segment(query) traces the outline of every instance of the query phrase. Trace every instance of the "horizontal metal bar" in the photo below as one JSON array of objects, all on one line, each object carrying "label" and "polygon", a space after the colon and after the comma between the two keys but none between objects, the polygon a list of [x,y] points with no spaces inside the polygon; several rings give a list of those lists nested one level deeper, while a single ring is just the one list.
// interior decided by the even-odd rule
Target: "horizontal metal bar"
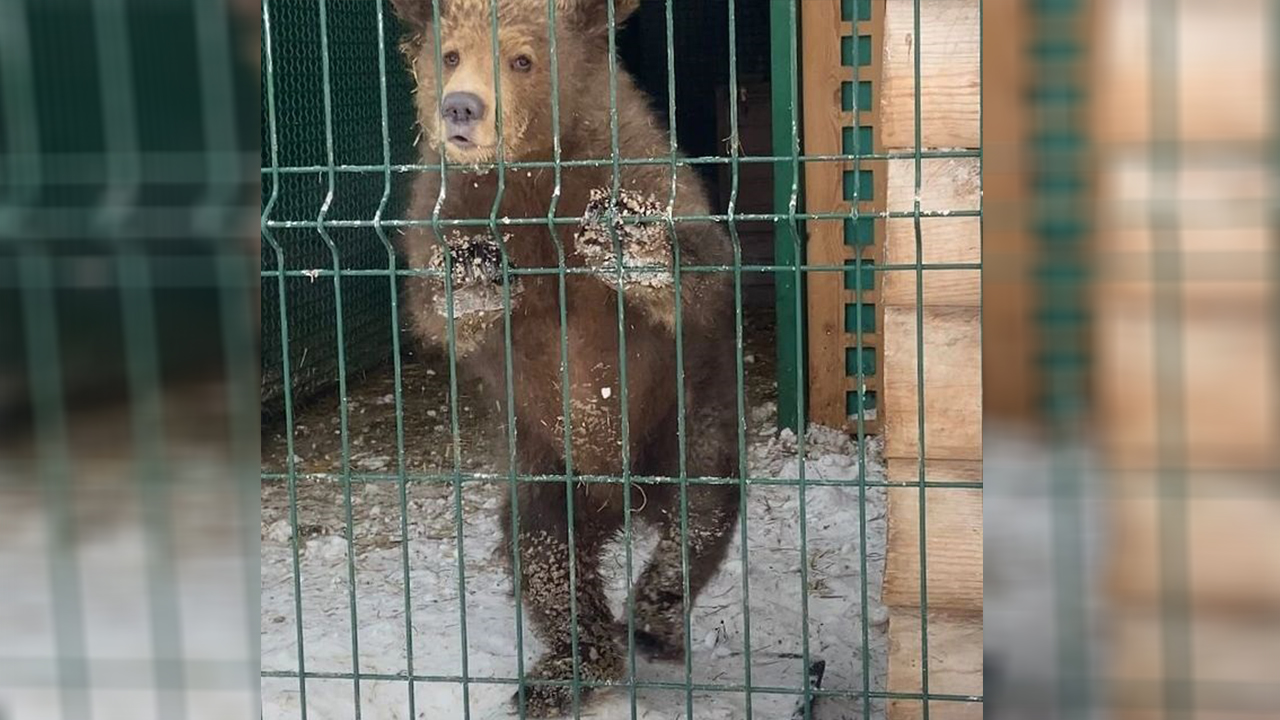
[{"label": "horizontal metal bar", "polygon": [[[124,218],[117,238],[127,238],[130,242],[138,240],[168,240],[181,241],[198,240],[244,247],[244,232],[245,206],[240,204],[224,204],[180,207],[144,203],[114,208]],[[89,239],[96,244],[105,246],[125,241],[102,236],[94,229],[107,205],[99,202],[79,206],[43,207],[35,206],[13,207],[14,212],[0,213],[0,244],[19,244],[35,241],[51,241],[64,240],[82,243]],[[194,219],[205,214],[221,219],[220,225],[212,229],[200,226]],[[206,192],[219,187],[215,185],[199,186]]]},{"label": "horizontal metal bar", "polygon": [[[392,173],[440,172],[440,164],[347,164],[334,166],[320,165],[260,168],[263,175],[303,174],[334,171],[344,173],[385,173],[389,168]],[[882,160],[915,159],[915,151],[891,151],[883,153],[821,155],[781,156],[739,156],[736,161],[741,164],[769,164],[799,162],[845,162]],[[731,165],[735,158],[720,156],[700,156],[688,158],[653,157],[645,158],[620,158],[616,161],[619,166],[656,166]],[[548,169],[556,167],[612,167],[615,161],[611,159],[589,159],[583,160],[537,161],[510,161],[502,164],[508,170],[531,169]],[[978,149],[956,149],[952,150],[924,150],[920,156],[925,159],[980,158],[982,151]],[[489,170],[498,168],[498,163],[482,163],[473,165],[447,165],[460,171]]]},{"label": "horizontal metal bar", "polygon": [[[744,482],[749,486],[776,486],[799,487],[800,481],[796,478],[747,478],[691,477],[685,478],[630,475],[626,480],[620,476],[574,475],[569,476],[576,482],[587,484],[680,484],[686,482],[690,485],[734,485]],[[451,484],[456,482],[471,483],[498,483],[508,486],[512,480],[511,474],[468,473],[446,474],[424,474],[406,473],[403,477],[406,483]],[[351,472],[347,474],[336,472],[305,473],[298,472],[292,475],[296,480],[317,480],[339,483],[349,480],[353,483],[398,483],[402,477],[397,474]],[[903,487],[918,488],[923,484],[918,481],[858,481],[855,477],[848,480],[805,478],[805,486],[842,487]],[[925,481],[922,486],[929,487],[967,489],[983,489],[983,482],[971,482]],[[566,475],[517,475],[516,482],[566,483]],[[260,474],[261,480],[268,482],[287,482],[291,476],[288,472],[265,472]]]},{"label": "horizontal metal bar", "polygon": [[[904,211],[795,213],[794,217],[789,213],[750,213],[655,216],[621,216],[618,218],[628,223],[657,222],[785,222],[793,220],[842,220],[859,218],[894,219],[983,217],[980,209],[965,210]],[[274,229],[363,228],[370,227],[397,228],[410,227],[457,227],[469,227],[546,226],[549,221],[546,217],[532,218],[501,217],[492,221],[486,218],[395,220],[376,221],[372,220],[267,220],[264,226]],[[581,217],[557,217],[549,220],[558,225],[572,225],[581,222]]]},{"label": "horizontal metal bar", "polygon": [[[330,277],[337,275],[343,277],[387,277],[393,274],[402,277],[443,277],[444,271],[431,269],[399,269],[395,270],[371,269],[355,269],[336,271],[329,269],[318,268],[303,270],[260,270],[261,277],[304,277],[310,279]],[[743,265],[739,267],[722,265],[680,266],[681,272],[708,273],[741,271],[762,273],[800,270],[804,272],[851,272],[857,267],[852,261],[847,265],[805,265],[793,266],[771,265]],[[863,261],[861,269],[868,272],[903,272],[923,269],[932,271],[949,270],[982,270],[982,263],[926,263],[919,266],[908,264],[879,265]],[[599,275],[610,278],[616,278],[616,268],[605,268],[567,267],[562,270],[569,275]],[[560,267],[542,268],[511,268],[508,273],[513,276],[533,276],[544,275],[559,276]],[[666,272],[670,269],[656,266],[636,266],[624,265],[622,269],[628,272]]]},{"label": "horizontal metal bar", "polygon": [[[51,688],[64,687],[72,680],[59,672],[58,663],[72,661],[83,664],[89,671],[89,676],[81,686],[98,690],[142,690],[156,688],[156,682],[152,674],[156,660],[148,657],[137,658],[90,656],[70,656],[62,654],[55,657],[0,657],[0,688]],[[177,664],[184,668],[183,689],[207,691],[243,689],[246,675],[252,660],[203,660],[176,657],[163,659],[163,662]]]},{"label": "horizontal metal bar", "polygon": [[[719,685],[715,684],[636,680],[634,683],[625,681],[614,682],[582,680],[537,680],[529,678],[485,677],[468,676],[465,681],[470,684],[545,686],[578,686],[590,688],[628,688],[662,690],[691,690],[699,692],[741,693],[746,692],[766,694],[823,697],[844,698],[869,696],[873,698],[983,703],[983,695],[929,694],[882,691],[864,692],[860,690],[811,689],[737,684]],[[447,684],[465,682],[461,676],[372,673],[353,674],[349,673],[308,671],[301,674],[289,671],[262,670],[261,676],[265,678],[294,679],[301,677],[308,679],[424,682]],[[762,653],[756,653],[760,657],[768,657]]]}]

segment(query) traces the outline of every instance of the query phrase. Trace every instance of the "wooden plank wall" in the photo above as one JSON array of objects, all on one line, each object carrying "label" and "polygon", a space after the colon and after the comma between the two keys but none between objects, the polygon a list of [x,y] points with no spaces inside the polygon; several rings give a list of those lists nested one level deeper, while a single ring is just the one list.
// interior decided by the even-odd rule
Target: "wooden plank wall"
[{"label": "wooden plank wall", "polygon": [[[1275,487],[1280,431],[1280,363],[1272,269],[1278,266],[1270,208],[1277,192],[1272,155],[1264,148],[1274,141],[1276,71],[1269,59],[1267,0],[1174,4],[1179,29],[1177,62],[1158,71],[1175,72],[1180,169],[1166,176],[1179,233],[1154,238],[1149,221],[1154,187],[1161,181],[1153,166],[1150,8],[1146,2],[1096,3],[1092,36],[1099,38],[1093,123],[1100,188],[1096,244],[1095,389],[1111,487],[1109,595],[1115,612],[1110,657],[1111,694],[1126,699],[1116,718],[1165,717],[1165,647],[1177,647],[1184,632],[1195,652],[1185,675],[1174,666],[1179,682],[1189,687],[1264,687],[1275,683],[1274,658],[1280,643],[1280,552],[1274,539],[1280,513]],[[1162,622],[1166,588],[1160,568],[1176,567],[1184,576],[1190,617],[1171,626]],[[1188,718],[1275,718],[1275,707],[1244,703],[1238,712],[1214,706],[1175,709]],[[1155,250],[1172,251],[1183,268],[1180,281],[1154,277]],[[1181,551],[1165,543],[1169,510],[1186,519]],[[1175,459],[1160,457],[1160,425],[1180,435]],[[1161,314],[1173,304],[1177,315]]]},{"label": "wooden plank wall", "polygon": [[982,116],[983,192],[982,281],[984,332],[984,373],[983,404],[984,420],[1011,423],[1039,420],[1045,392],[1043,372],[1038,361],[1040,328],[1034,322],[1040,288],[1032,283],[1039,254],[1031,223],[1032,180],[1029,150],[1033,120],[1028,94],[1036,71],[1028,60],[1031,31],[1028,0],[984,0]]},{"label": "wooden plank wall", "polygon": [[[868,399],[880,397],[880,328],[863,327],[858,305],[876,306],[880,279],[870,271],[880,253],[886,223],[879,219],[872,221],[872,237],[849,241],[846,227],[855,227],[850,219],[807,220],[806,264],[812,266],[851,266],[858,257],[866,270],[859,281],[855,271],[813,271],[806,273],[807,323],[807,374],[809,418],[817,424],[858,431],[857,412],[863,412],[861,429],[870,435],[879,432],[878,408],[865,410]],[[804,150],[805,156],[831,156],[855,152],[846,139],[857,141],[859,127],[877,131],[879,106],[873,103],[859,105],[859,85],[870,85],[873,98],[881,77],[883,0],[843,2],[839,0],[816,0],[803,3],[802,22],[803,56]],[[806,161],[805,166],[805,212],[851,214],[854,202],[860,212],[870,215],[882,209],[887,175],[884,161]],[[868,16],[842,18],[842,4],[855,10],[870,7]],[[844,57],[856,36],[858,57]],[[864,367],[861,385],[855,368]],[[871,147],[856,149],[867,154],[877,147]]]},{"label": "wooden plank wall", "polygon": [[[890,607],[889,692],[921,693],[926,661],[929,695],[982,695],[982,490],[945,486],[949,482],[981,480],[982,452],[982,275],[979,269],[929,269],[932,263],[979,263],[982,258],[981,218],[949,215],[982,209],[982,178],[979,158],[923,158],[917,187],[915,159],[892,159],[887,163],[886,208],[890,213],[913,211],[918,200],[921,211],[938,215],[920,219],[918,238],[914,217],[888,218],[881,262],[890,266],[923,264],[924,270],[885,270],[881,298],[884,450],[890,481],[917,482],[923,466],[925,480],[943,485],[926,490],[898,486],[889,491],[889,538],[883,599]],[[913,0],[883,0],[883,60],[880,101],[880,143],[885,152],[916,149],[916,92],[920,93],[920,149],[975,149],[981,146],[981,16],[979,0],[934,0],[920,4],[920,37],[915,36]],[[890,720],[907,720],[929,714],[933,719],[980,718],[984,708],[977,702],[902,699],[889,702]],[[922,633],[927,624],[928,655],[922,658]],[[919,52],[920,81],[917,89],[915,66]],[[918,430],[923,409],[923,444]],[[918,371],[923,364],[923,387]]]}]

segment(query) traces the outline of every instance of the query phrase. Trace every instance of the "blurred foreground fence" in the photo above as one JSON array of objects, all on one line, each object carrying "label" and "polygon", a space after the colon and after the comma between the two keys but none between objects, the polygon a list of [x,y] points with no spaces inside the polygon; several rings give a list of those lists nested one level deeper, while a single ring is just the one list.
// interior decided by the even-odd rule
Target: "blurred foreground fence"
[{"label": "blurred foreground fence", "polygon": [[0,716],[7,718],[244,718],[256,711],[256,454],[256,331],[252,257],[256,242],[255,176],[256,108],[256,33],[222,1],[16,0],[0,3],[0,578]]},{"label": "blurred foreground fence", "polygon": [[[1037,424],[1049,461],[1043,486],[1033,481],[1017,457],[986,456],[988,492],[996,492],[985,519],[989,537],[1016,538],[1017,519],[991,509],[1015,507],[1014,495],[1045,507],[1044,549],[988,546],[989,558],[1039,557],[1041,565],[1018,575],[1008,561],[1003,583],[1052,588],[1037,604],[986,614],[989,652],[1003,679],[989,691],[1001,717],[1264,718],[1280,713],[1279,674],[1268,658],[1280,647],[1280,530],[1280,393],[1277,219],[1277,48],[1280,8],[1264,0],[1229,2],[1026,2],[987,0],[986,15],[990,50],[987,87],[1008,87],[1009,114],[993,118],[988,143],[989,224],[985,289],[989,433]],[[1032,628],[1050,622],[1049,634]]]}]

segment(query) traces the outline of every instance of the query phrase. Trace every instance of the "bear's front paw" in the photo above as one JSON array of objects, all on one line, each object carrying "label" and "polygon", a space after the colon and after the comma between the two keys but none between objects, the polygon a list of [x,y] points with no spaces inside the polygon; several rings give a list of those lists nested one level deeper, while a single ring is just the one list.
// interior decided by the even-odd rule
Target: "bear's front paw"
[{"label": "bear's front paw", "polygon": [[[458,317],[479,313],[489,313],[500,312],[503,307],[503,285],[507,284],[513,297],[519,293],[520,285],[517,277],[505,278],[502,265],[502,248],[488,233],[465,236],[455,230],[446,240],[452,262],[450,275],[453,289],[453,316]],[[442,281],[438,287],[436,307],[442,315],[447,314],[449,304]],[[446,269],[445,253],[441,252],[433,258],[429,269],[442,271]]]},{"label": "bear's front paw", "polygon": [[[615,269],[620,250],[622,265],[627,268],[624,276],[628,284],[658,288],[671,286],[673,256],[669,224],[663,219],[667,210],[654,199],[629,190],[619,189],[615,203],[609,189],[597,188],[592,190],[576,235],[576,249],[588,265],[602,271]],[[614,248],[615,235],[619,244]],[[639,220],[636,216],[650,218]]]},{"label": "bear's front paw", "polygon": [[[445,240],[452,258],[452,278],[454,287],[459,289],[477,285],[502,285],[504,281],[502,262],[502,250],[499,244],[488,234],[463,235],[455,230]],[[446,266],[445,253],[441,252],[432,259],[431,269],[444,270]]]}]

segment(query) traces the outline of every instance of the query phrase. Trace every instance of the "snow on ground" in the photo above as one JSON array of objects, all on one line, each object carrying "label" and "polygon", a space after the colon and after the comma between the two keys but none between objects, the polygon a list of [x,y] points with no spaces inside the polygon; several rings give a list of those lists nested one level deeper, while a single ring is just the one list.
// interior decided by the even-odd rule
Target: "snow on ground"
[{"label": "snow on ground", "polygon": [[[359,701],[363,718],[386,720],[514,717],[506,703],[515,686],[491,680],[517,677],[516,608],[498,545],[498,500],[510,487],[503,481],[465,483],[458,498],[452,485],[413,483],[408,487],[407,541],[401,542],[398,486],[394,483],[363,483],[352,490],[355,588],[350,587],[342,488],[336,482],[300,481],[298,517],[303,661],[306,673],[363,673],[381,677],[360,680]],[[813,706],[815,720],[863,717],[864,665],[871,690],[884,690],[887,613],[879,601],[886,532],[884,489],[858,487],[858,449],[844,433],[816,428],[807,435],[805,477],[812,480],[842,480],[842,485],[809,487],[804,494],[807,541],[802,551],[800,491],[796,486],[755,485],[749,488],[745,554],[738,534],[723,567],[704,592],[691,618],[692,680],[696,684],[742,687],[746,668],[743,652],[749,612],[752,687],[801,689],[806,681],[803,639],[807,596],[809,658],[827,663],[822,689],[849,692],[849,697],[824,697]],[[262,670],[298,671],[298,625],[287,499],[281,483],[267,483],[263,491],[262,578]],[[794,434],[776,431],[772,404],[762,404],[751,416],[750,475],[757,478],[797,478],[800,464]],[[354,718],[355,700],[352,680],[313,678],[306,680],[306,715],[313,720]],[[263,678],[263,720],[300,718],[303,698],[297,678]],[[711,720],[748,718],[744,692],[699,690],[692,692],[693,718]],[[637,689],[635,717],[656,720],[689,718],[684,690]],[[582,717],[604,720],[633,717],[626,689],[613,689],[582,709]],[[752,718],[792,718],[798,696],[758,691],[751,694]],[[615,611],[621,613],[625,590],[625,553],[620,541],[607,551]],[[638,682],[685,682],[685,667],[641,662],[634,669]],[[653,539],[636,526],[632,573],[640,572]],[[867,480],[884,479],[877,440],[867,443]],[[413,676],[434,678],[409,684],[405,613],[412,619]],[[541,649],[526,628],[524,663],[532,663]],[[882,701],[872,701],[872,716],[883,715]],[[436,680],[465,674],[470,682]],[[408,604],[405,589],[406,559],[409,579]],[[802,582],[801,565],[807,568],[807,588]],[[466,624],[465,670],[462,632]]]},{"label": "snow on ground", "polygon": [[1070,445],[1057,438],[1048,439],[1028,430],[989,422],[984,430],[985,581],[984,649],[990,673],[986,683],[986,717],[1002,720],[1029,718],[1052,720],[1063,717],[1105,718],[1101,707],[1064,706],[1060,693],[1064,674],[1084,684],[1080,669],[1064,665],[1064,658],[1083,657],[1090,667],[1105,666],[1107,633],[1102,582],[1107,539],[1104,526],[1112,499],[1105,491],[1103,470],[1091,444]]},{"label": "snow on ground", "polygon": [[[163,448],[152,477],[135,461],[127,406],[69,407],[65,424],[70,449],[42,468],[34,438],[22,431],[0,437],[0,719],[91,718],[98,720],[220,720],[253,716],[257,700],[254,624],[256,586],[253,527],[259,519],[248,507],[253,489],[235,481],[252,481],[252,464],[234,463],[221,431],[229,427],[223,385],[165,390],[167,412]],[[169,529],[147,523],[146,507],[157,507]],[[69,536],[55,535],[54,517],[66,513]],[[43,484],[55,478],[66,485],[52,492]]]}]

